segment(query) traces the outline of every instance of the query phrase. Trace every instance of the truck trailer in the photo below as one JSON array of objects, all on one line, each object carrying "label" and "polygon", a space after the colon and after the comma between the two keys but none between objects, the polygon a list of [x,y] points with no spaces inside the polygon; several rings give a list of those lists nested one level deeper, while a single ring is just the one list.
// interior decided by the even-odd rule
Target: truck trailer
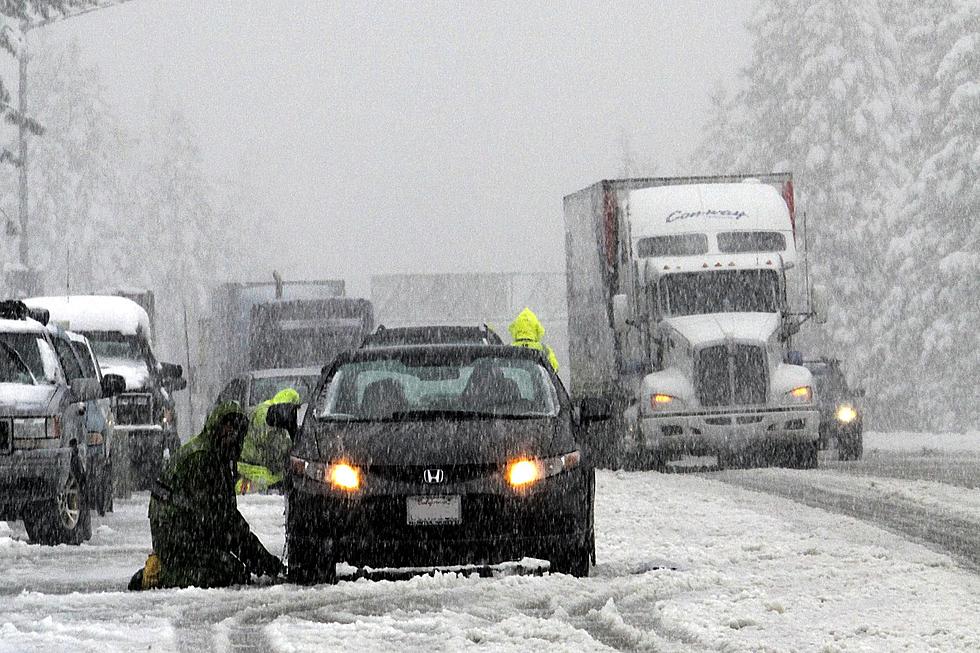
[{"label": "truck trailer", "polygon": [[816,466],[819,414],[815,402],[812,378],[798,353],[791,350],[792,337],[809,317],[824,320],[824,289],[807,287],[808,309],[804,312],[789,309],[787,272],[799,267],[792,174],[781,173],[764,175],[604,180],[564,198],[571,393],[576,402],[593,397],[609,402],[614,418],[603,431],[589,434],[596,457],[607,463],[665,468],[680,457],[711,457],[710,465],[775,464],[805,467]]}]

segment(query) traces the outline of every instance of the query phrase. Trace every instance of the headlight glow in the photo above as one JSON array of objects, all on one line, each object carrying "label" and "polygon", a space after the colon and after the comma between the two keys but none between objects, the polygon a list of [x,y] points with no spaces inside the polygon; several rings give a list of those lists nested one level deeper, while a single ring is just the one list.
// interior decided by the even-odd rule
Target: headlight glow
[{"label": "headlight glow", "polygon": [[857,412],[855,408],[848,404],[843,404],[837,407],[835,415],[836,419],[840,422],[846,424],[853,422],[857,417]]},{"label": "headlight glow", "polygon": [[525,488],[545,478],[553,476],[576,467],[581,461],[581,454],[578,450],[566,454],[554,457],[537,459],[524,458],[512,461],[507,465],[504,476],[507,482],[514,488]]},{"label": "headlight glow", "polygon": [[671,395],[659,393],[656,393],[650,396],[650,402],[651,408],[655,411],[678,410],[684,408],[684,402],[680,399]]},{"label": "headlight glow", "polygon": [[811,386],[800,386],[793,389],[786,394],[791,403],[812,403],[813,393]]},{"label": "headlight glow", "polygon": [[327,472],[327,479],[333,486],[349,491],[358,490],[360,483],[360,474],[358,469],[346,463],[334,463],[329,466]]}]

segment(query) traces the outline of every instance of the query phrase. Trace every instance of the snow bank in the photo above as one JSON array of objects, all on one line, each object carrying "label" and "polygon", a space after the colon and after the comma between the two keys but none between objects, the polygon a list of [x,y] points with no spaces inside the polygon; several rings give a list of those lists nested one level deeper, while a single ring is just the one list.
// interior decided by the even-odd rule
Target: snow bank
[{"label": "snow bank", "polygon": [[102,331],[117,332],[127,335],[135,335],[140,328],[149,338],[150,330],[149,317],[144,309],[135,302],[127,298],[114,296],[86,295],[73,296],[39,297],[24,300],[28,306],[48,309],[51,321],[67,322],[66,329],[76,331]]}]

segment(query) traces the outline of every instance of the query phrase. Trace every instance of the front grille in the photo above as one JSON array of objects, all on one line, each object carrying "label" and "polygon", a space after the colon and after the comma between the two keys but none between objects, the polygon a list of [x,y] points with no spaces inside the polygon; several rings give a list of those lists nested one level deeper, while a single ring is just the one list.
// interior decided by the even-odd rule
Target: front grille
[{"label": "front grille", "polygon": [[698,353],[696,365],[696,375],[697,389],[702,406],[709,407],[765,404],[766,400],[767,378],[767,369],[764,351],[761,347],[750,345],[719,345],[705,348]]},{"label": "front grille", "polygon": [[153,423],[153,406],[152,395],[148,393],[125,393],[118,396],[115,409],[116,420],[119,425],[144,425]]},{"label": "front grille", "polygon": [[0,455],[4,454],[8,454],[12,452],[13,443],[12,426],[12,422],[9,420],[0,419]]},{"label": "front grille", "polygon": [[[400,466],[372,465],[366,470],[369,475],[378,477],[390,481],[423,485],[443,485],[466,482],[492,476],[500,471],[500,464],[459,464],[455,465]],[[426,484],[424,478],[426,470],[442,470],[444,475],[442,481],[437,484]]]}]

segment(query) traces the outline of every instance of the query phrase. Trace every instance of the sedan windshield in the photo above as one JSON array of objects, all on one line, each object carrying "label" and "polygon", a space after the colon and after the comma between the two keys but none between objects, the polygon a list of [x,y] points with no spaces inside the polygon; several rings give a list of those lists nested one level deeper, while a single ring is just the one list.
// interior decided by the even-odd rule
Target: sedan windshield
[{"label": "sedan windshield", "polygon": [[777,273],[772,270],[719,271],[673,274],[665,277],[660,281],[664,312],[669,316],[678,316],[731,312],[777,312],[779,305],[779,286]]},{"label": "sedan windshield", "polygon": [[314,415],[319,418],[370,421],[429,419],[531,418],[555,415],[558,409],[557,393],[547,371],[534,360],[486,356],[470,357],[443,355],[436,357],[396,356],[343,364],[334,374],[318,399]]}]

